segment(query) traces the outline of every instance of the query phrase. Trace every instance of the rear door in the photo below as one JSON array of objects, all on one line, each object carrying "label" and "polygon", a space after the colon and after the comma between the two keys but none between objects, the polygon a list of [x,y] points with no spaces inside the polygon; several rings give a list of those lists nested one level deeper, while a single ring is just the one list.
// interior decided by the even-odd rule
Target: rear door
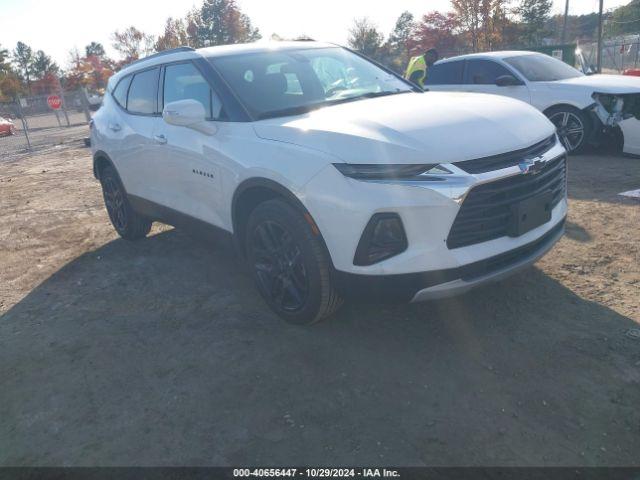
[{"label": "rear door", "polygon": [[500,76],[509,75],[520,80],[518,76],[501,64],[493,60],[483,59],[468,59],[464,76],[465,90],[473,92],[493,94],[507,96],[530,103],[530,94],[527,86],[523,83],[522,85],[499,86],[495,83]]},{"label": "rear door", "polygon": [[425,88],[429,90],[442,91],[464,91],[466,87],[464,83],[463,78],[465,64],[465,60],[458,60],[456,61],[449,61],[435,64],[428,69],[427,78],[425,82]]},{"label": "rear door", "polygon": [[108,121],[108,126],[113,145],[117,145],[116,152],[112,157],[128,194],[152,200],[157,197],[158,181],[158,173],[154,166],[154,161],[157,145],[153,134],[159,115],[157,107],[157,93],[159,74],[159,67],[146,69],[124,78],[114,89],[113,96],[119,106]]}]

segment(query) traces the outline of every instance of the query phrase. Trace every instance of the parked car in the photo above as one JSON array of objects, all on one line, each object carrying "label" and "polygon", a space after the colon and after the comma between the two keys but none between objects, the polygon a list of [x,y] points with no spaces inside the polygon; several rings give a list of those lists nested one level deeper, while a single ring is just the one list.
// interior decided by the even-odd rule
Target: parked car
[{"label": "parked car", "polygon": [[0,117],[0,136],[10,136],[15,134],[15,126],[12,120],[2,117]]},{"label": "parked car", "polygon": [[458,294],[489,281],[500,279],[538,260],[561,237],[567,209],[565,151],[548,119],[529,105],[506,98],[475,94],[427,93],[351,50],[316,42],[280,42],[274,45],[253,44],[194,49],[185,47],[152,55],[125,68],[111,78],[102,105],[90,123],[95,175],[102,185],[106,207],[115,229],[125,239],[136,240],[147,236],[153,221],[217,231],[232,238],[241,257],[247,260],[259,291],[271,309],[289,322],[309,324],[335,312],[344,297],[373,300],[418,301]]},{"label": "parked car", "polygon": [[459,56],[439,61],[431,68],[425,87],[434,90],[477,92],[507,96],[529,103],[545,114],[557,127],[559,136],[568,150],[578,152],[605,131],[620,126],[624,135],[625,150],[639,142],[636,132],[625,128],[625,120],[635,123],[640,116],[640,79],[621,75],[586,75],[559,60],[540,53],[521,51],[503,51]]},{"label": "parked car", "polygon": [[102,95],[97,93],[89,93],[87,97],[87,103],[88,101],[89,108],[91,111],[95,111],[99,109],[102,103]]}]

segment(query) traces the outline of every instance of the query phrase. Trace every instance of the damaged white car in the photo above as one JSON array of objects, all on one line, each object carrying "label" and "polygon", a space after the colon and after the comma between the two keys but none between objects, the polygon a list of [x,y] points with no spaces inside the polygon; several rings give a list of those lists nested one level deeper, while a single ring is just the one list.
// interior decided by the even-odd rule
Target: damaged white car
[{"label": "damaged white car", "polygon": [[504,51],[498,52],[464,55],[441,60],[431,67],[425,87],[431,90],[464,91],[487,93],[512,97],[529,103],[541,111],[556,125],[560,137],[568,151],[578,152],[590,143],[599,143],[605,134],[614,133],[623,144],[625,153],[640,154],[640,78],[620,75],[593,75],[587,76],[561,61],[540,53],[521,51]]}]

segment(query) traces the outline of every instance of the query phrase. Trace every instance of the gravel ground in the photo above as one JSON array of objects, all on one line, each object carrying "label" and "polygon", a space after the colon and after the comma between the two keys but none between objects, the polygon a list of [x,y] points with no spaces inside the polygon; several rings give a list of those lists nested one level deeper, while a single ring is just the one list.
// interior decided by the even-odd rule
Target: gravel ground
[{"label": "gravel ground", "polygon": [[229,248],[197,240],[167,226],[155,226],[151,236],[136,244],[117,239],[103,208],[98,183],[92,178],[90,153],[76,143],[0,165],[0,465],[331,465],[640,465],[640,341],[626,334],[640,323],[640,202],[618,198],[616,193],[640,187],[640,160],[601,155],[574,156],[570,161],[570,210],[566,237],[533,268],[505,282],[482,288],[459,298],[416,305],[347,305],[331,320],[311,328],[291,327],[269,313]]}]

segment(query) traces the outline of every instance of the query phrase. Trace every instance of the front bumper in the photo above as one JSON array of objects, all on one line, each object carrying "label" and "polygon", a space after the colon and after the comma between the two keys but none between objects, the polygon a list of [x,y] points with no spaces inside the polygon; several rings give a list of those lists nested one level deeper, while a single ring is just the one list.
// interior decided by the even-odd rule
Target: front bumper
[{"label": "front bumper", "polygon": [[[335,167],[329,165],[308,182],[300,193],[300,198],[315,221],[327,246],[335,270],[348,274],[368,276],[390,276],[456,269],[512,251],[536,241],[547,234],[566,216],[567,210],[566,194],[552,210],[551,220],[517,237],[502,236],[470,245],[448,248],[447,241],[453,224],[470,191],[476,187],[523,174],[518,165],[485,173],[472,174],[462,171],[451,163],[444,166],[455,173],[439,181],[360,181],[344,177]],[[406,233],[408,247],[405,251],[383,261],[370,265],[354,265],[354,256],[365,227],[374,214],[392,212],[400,216]],[[540,159],[548,163],[566,154],[559,142]]]},{"label": "front bumper", "polygon": [[338,271],[334,271],[334,279],[338,290],[347,298],[358,300],[392,302],[417,302],[443,298],[458,295],[483,284],[501,280],[531,265],[547,253],[564,234],[564,218],[544,235],[533,242],[495,256],[466,265],[448,269],[414,273],[390,275],[361,275]]}]

